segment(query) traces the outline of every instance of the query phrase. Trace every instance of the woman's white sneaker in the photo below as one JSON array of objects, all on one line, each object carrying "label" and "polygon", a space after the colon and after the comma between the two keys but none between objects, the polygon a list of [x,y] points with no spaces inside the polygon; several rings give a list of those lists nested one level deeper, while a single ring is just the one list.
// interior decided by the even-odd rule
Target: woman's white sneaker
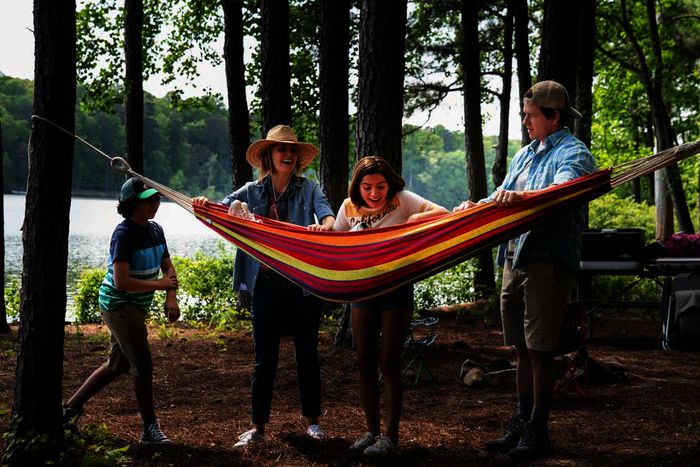
[{"label": "woman's white sneaker", "polygon": [[238,442],[234,444],[234,447],[244,447],[264,441],[264,435],[257,428],[253,428],[245,432],[238,437]]},{"label": "woman's white sneaker", "polygon": [[306,433],[310,438],[318,440],[323,440],[325,437],[325,433],[321,426],[317,424],[312,424],[307,427]]}]

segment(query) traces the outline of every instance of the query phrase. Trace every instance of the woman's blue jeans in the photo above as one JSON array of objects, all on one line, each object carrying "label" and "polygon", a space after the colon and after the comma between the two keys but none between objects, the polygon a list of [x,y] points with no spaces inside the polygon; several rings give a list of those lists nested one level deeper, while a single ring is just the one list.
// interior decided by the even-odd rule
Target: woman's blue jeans
[{"label": "woman's blue jeans", "polygon": [[284,329],[288,330],[294,340],[297,376],[301,401],[301,415],[308,418],[318,417],[321,413],[321,394],[320,367],[317,348],[319,327],[321,315],[321,301],[313,295],[304,295],[301,288],[269,269],[260,269],[251,303],[255,360],[252,375],[252,422],[256,424],[265,424],[269,421],[273,389],[278,363],[280,340]]}]

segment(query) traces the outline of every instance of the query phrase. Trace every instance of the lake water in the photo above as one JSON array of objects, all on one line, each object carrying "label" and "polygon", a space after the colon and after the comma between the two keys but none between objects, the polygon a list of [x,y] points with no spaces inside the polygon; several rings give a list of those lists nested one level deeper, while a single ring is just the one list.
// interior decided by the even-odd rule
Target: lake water
[{"label": "lake water", "polygon": [[[115,226],[124,219],[116,211],[117,201],[108,199],[73,198],[71,202],[68,264],[69,288],[81,270],[90,267],[106,268],[110,239]],[[167,202],[163,202],[154,220],[163,226],[171,256],[191,257],[197,252],[218,256],[221,245],[233,250],[232,245],[206,227],[192,215],[177,205]],[[23,222],[26,198],[22,195],[4,195],[5,245],[6,255],[5,259],[6,277],[21,274],[23,248],[20,228]]]}]

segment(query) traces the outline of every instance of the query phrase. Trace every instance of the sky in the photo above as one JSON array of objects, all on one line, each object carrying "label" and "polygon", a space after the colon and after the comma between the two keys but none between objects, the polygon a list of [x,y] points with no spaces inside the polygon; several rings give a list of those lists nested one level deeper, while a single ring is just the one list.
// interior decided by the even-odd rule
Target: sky
[{"label": "sky", "polygon": [[[34,51],[33,36],[32,0],[0,0],[0,71],[6,75],[24,79],[33,79],[33,55]],[[464,117],[461,93],[450,93],[441,106],[433,111],[430,116],[425,112],[416,113],[410,117],[403,119],[405,123],[430,126],[442,125],[453,131],[464,131]],[[217,67],[205,65],[200,69],[200,88],[209,87],[225,96],[226,86],[224,64]],[[509,138],[520,139],[520,123],[518,113],[519,100],[517,94],[517,79],[514,75],[511,99],[511,115],[509,127]],[[498,131],[498,106],[494,104],[482,105],[482,112],[485,122],[483,130],[484,135],[496,135]],[[144,90],[158,97],[162,97],[169,89],[161,85],[157,76],[144,83]]]}]

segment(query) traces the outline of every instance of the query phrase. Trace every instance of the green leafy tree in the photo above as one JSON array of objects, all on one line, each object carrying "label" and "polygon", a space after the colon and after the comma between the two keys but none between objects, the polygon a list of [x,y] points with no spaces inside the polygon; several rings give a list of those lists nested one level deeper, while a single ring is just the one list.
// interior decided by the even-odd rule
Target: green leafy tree
[{"label": "green leafy tree", "polygon": [[[675,102],[670,90],[681,88],[696,95],[699,83],[694,61],[682,56],[679,49],[674,43],[680,29],[684,29],[684,24],[673,20],[697,12],[697,3],[682,0],[646,1],[624,1],[601,4],[599,10],[602,23],[599,28],[598,49],[605,59],[620,68],[621,75],[628,74],[641,85],[650,110],[657,150],[669,149],[676,143],[678,134],[673,121],[682,121],[698,113],[698,103],[682,98]],[[677,166],[673,165],[656,174],[667,177],[665,182],[660,179],[656,188],[657,202],[657,237],[666,239],[671,233],[665,203],[666,181],[670,188],[679,228],[685,231],[693,230],[680,174]],[[697,34],[697,28],[690,28],[688,32]]]}]

